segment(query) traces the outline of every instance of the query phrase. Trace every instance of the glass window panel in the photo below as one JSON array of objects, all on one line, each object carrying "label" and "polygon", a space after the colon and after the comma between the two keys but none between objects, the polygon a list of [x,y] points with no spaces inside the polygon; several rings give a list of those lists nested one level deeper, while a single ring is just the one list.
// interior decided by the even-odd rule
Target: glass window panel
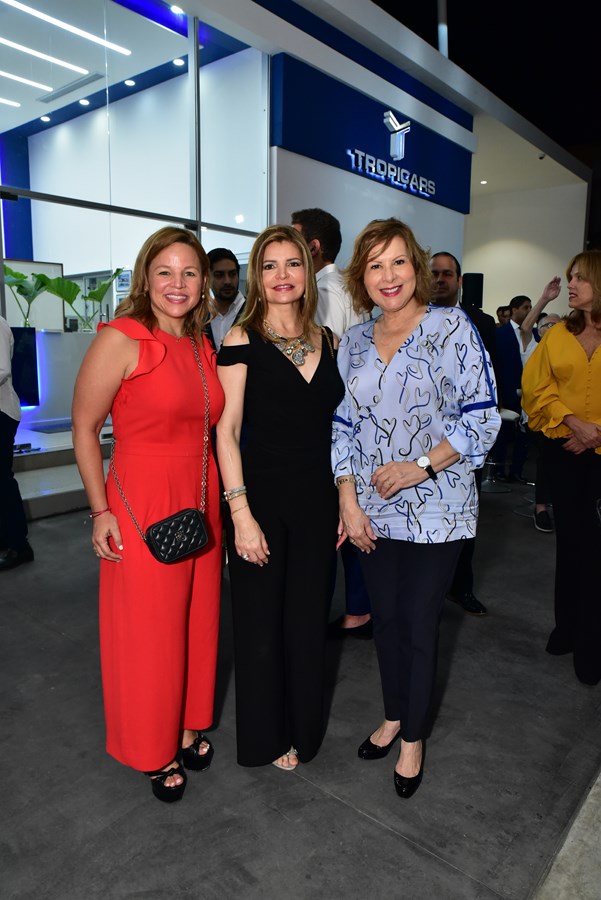
[{"label": "glass window panel", "polygon": [[266,226],[268,185],[267,58],[257,50],[246,48],[205,65],[201,62],[205,51],[201,50],[200,91],[201,126],[201,196],[202,218],[204,222],[259,232]]}]

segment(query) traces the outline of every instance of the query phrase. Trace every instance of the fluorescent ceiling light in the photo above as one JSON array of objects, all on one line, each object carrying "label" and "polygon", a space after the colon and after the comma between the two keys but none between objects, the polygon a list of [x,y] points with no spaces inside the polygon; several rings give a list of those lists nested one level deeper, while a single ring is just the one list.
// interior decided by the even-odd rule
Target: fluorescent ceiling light
[{"label": "fluorescent ceiling light", "polygon": [[0,76],[13,80],[17,81],[26,85],[37,88],[47,91],[51,91],[54,89],[52,87],[47,85],[41,84],[23,77],[19,76],[9,73],[0,70]]},{"label": "fluorescent ceiling light", "polygon": [[[39,51],[23,46],[0,36],[0,43],[17,50],[71,70],[85,75],[89,74],[89,70],[50,56]],[[0,0],[1,3],[5,0]]]},{"label": "fluorescent ceiling light", "polygon": [[20,108],[21,104],[17,102],[13,101],[0,97],[0,104],[4,104],[13,107]]},{"label": "fluorescent ceiling light", "polygon": [[15,0],[0,0],[0,2],[38,18],[48,23],[56,26],[76,35],[124,55],[131,55],[131,51],[116,44],[109,42],[90,33],[69,24],[46,14]]}]

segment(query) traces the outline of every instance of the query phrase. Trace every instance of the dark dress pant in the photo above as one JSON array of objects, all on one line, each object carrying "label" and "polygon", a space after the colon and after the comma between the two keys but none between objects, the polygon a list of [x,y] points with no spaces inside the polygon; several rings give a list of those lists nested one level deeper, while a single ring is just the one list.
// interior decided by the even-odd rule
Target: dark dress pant
[{"label": "dark dress pant", "polygon": [[556,545],[555,596],[555,629],[549,641],[548,648],[551,652],[573,652],[574,666],[577,677],[586,684],[597,684],[601,679],[601,582],[599,578],[599,560],[601,553],[601,455],[589,450],[577,455],[563,449],[564,440],[551,440],[548,454],[551,494],[555,524]]},{"label": "dark dress pant", "polygon": [[236,701],[237,759],[242,766],[267,765],[294,746],[301,762],[309,762],[319,750],[325,730],[324,693],[326,628],[331,604],[331,585],[335,573],[338,514],[337,492],[329,478],[319,491],[320,509],[305,500],[311,492],[293,485],[293,493],[287,497],[276,489],[249,496],[252,512],[264,532],[270,552],[269,563],[262,567],[243,561],[236,553],[231,515],[226,516],[228,563],[231,584],[234,644]]},{"label": "dark dress pant", "polygon": [[14,446],[14,441],[19,422],[0,411],[0,550],[9,548],[18,552],[24,550],[27,542],[28,527],[24,508],[18,484],[13,472]]},{"label": "dark dress pant", "polygon": [[371,601],[374,634],[383,694],[385,719],[400,721],[402,740],[413,742],[426,736],[436,670],[439,618],[463,541],[434,544],[420,544],[413,542],[378,538],[374,552],[361,554],[361,562]]},{"label": "dark dress pant", "polygon": [[[461,598],[473,593],[473,560],[476,539],[474,537],[461,541],[461,548],[450,589],[450,592],[454,597]],[[481,488],[483,473],[483,469],[481,468],[474,471],[476,489],[479,497]]]}]

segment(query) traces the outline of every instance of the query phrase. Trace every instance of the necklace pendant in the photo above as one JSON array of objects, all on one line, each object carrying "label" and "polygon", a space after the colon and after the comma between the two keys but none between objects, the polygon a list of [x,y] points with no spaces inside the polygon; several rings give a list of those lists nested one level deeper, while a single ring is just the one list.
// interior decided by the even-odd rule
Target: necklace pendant
[{"label": "necklace pendant", "polygon": [[295,350],[291,355],[291,360],[295,365],[300,366],[304,364],[305,360],[305,353],[302,347]]}]

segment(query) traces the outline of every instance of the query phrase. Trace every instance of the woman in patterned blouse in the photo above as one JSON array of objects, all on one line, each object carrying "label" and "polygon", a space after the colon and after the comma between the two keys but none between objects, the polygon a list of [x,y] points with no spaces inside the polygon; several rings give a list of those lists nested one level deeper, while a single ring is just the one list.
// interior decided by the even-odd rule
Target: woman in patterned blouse
[{"label": "woman in patterned blouse", "polygon": [[440,308],[428,305],[431,289],[429,257],[407,225],[395,218],[371,221],[355,241],[353,257],[344,275],[357,311],[381,310],[377,317],[349,329],[340,343],[338,365],[347,390],[334,418],[332,460],[340,501],[340,541],[348,539],[360,549],[363,570],[373,608],[374,634],[380,669],[385,719],[358,748],[360,759],[383,758],[400,735],[400,751],[393,775],[397,795],[409,799],[420,785],[423,769],[423,746],[435,674],[439,617],[463,539],[474,537],[479,509],[473,471],[483,465],[500,427],[493,370],[477,331],[461,308]]}]

